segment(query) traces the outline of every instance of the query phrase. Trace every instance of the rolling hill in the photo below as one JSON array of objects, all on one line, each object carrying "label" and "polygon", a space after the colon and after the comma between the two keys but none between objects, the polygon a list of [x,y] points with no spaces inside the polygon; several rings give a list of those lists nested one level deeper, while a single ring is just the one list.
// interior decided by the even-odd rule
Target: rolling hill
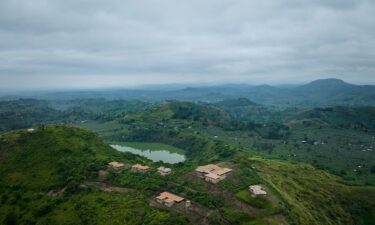
[{"label": "rolling hill", "polygon": [[23,96],[40,99],[55,100],[70,100],[78,98],[84,99],[91,98],[122,99],[134,99],[148,101],[181,100],[179,101],[194,101],[215,102],[228,99],[241,98],[247,98],[259,104],[285,106],[311,106],[318,107],[326,106],[349,105],[356,106],[375,105],[375,85],[358,85],[350,84],[338,79],[322,79],[313,81],[307,84],[294,86],[280,86],[260,85],[256,86],[247,84],[227,84],[212,86],[199,86],[182,88],[178,89],[168,88],[164,85],[159,88],[156,86],[151,89],[124,89],[87,90],[75,91],[68,91],[34,94],[28,94]]}]

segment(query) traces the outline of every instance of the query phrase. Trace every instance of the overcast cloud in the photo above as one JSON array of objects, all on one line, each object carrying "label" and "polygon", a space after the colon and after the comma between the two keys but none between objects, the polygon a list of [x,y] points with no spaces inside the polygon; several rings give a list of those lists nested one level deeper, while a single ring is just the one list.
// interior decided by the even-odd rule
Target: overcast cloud
[{"label": "overcast cloud", "polygon": [[208,82],[239,82],[276,84],[281,83],[298,83],[326,77],[335,77],[358,83],[375,83],[375,0],[192,0],[186,1],[168,0],[12,0],[0,0],[0,89],[41,88],[65,88],[134,85],[155,83]]}]

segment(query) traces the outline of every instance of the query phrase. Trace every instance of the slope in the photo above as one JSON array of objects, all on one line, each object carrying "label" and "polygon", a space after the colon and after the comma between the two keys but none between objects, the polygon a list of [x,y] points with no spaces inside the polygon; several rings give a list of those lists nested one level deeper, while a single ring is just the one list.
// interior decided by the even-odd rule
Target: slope
[{"label": "slope", "polygon": [[293,164],[281,161],[269,160],[254,157],[249,160],[253,166],[267,183],[278,192],[288,205],[289,217],[297,224],[311,225],[316,224],[325,224],[329,225],[338,224],[372,224],[375,219],[375,187],[351,186],[343,184],[341,179],[337,177],[315,168],[307,164]]},{"label": "slope", "polygon": [[43,126],[38,128],[34,132],[20,131],[2,134],[0,140],[0,223],[5,225],[16,224],[34,224],[38,225],[57,224],[130,224],[186,224],[186,219],[174,213],[162,211],[149,206],[143,192],[132,192],[121,194],[113,192],[106,192],[81,186],[86,179],[93,179],[97,176],[97,172],[106,168],[109,161],[114,160],[130,163],[136,162],[149,163],[144,159],[131,154],[120,153],[111,148],[94,134],[83,129],[57,126]]}]

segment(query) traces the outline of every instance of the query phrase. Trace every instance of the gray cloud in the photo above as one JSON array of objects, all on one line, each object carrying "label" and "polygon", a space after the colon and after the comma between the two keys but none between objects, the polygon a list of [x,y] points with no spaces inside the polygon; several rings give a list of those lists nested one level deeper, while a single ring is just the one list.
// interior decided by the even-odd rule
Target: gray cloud
[{"label": "gray cloud", "polygon": [[194,0],[186,1],[164,0],[114,0],[110,1],[76,0],[1,0],[0,8],[0,88],[75,87],[88,87],[154,83],[215,81],[261,83],[292,83],[327,77],[339,77],[353,82],[368,83],[375,83],[375,15],[375,2],[371,0],[319,0],[315,1],[287,0],[261,0],[257,1],[235,0]]}]

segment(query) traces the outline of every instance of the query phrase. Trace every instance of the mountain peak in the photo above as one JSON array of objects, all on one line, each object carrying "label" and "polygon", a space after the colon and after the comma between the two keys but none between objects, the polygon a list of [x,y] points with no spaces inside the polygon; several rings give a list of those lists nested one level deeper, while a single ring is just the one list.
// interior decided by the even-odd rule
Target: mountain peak
[{"label": "mountain peak", "polygon": [[340,88],[345,88],[353,86],[355,86],[355,85],[347,83],[344,81],[340,79],[332,78],[328,78],[330,79],[320,79],[316,80],[304,85],[303,85],[298,88],[307,89],[328,89],[330,90]]},{"label": "mountain peak", "polygon": [[344,81],[340,79],[334,78],[329,78],[325,79],[319,79],[311,82],[306,85],[313,84],[349,84]]}]

